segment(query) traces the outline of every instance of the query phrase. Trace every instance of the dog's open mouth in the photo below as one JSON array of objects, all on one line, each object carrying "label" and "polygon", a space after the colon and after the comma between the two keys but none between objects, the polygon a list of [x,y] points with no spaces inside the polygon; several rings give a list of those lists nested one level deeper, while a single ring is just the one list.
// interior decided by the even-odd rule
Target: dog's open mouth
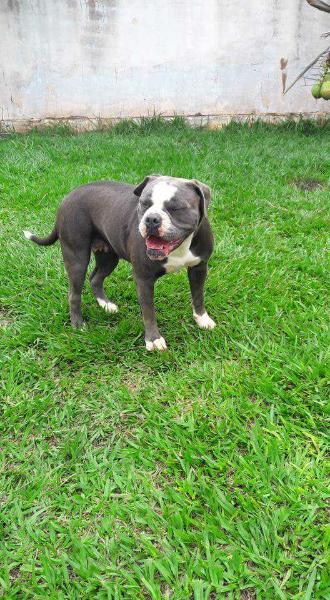
[{"label": "dog's open mouth", "polygon": [[152,259],[157,260],[161,260],[167,257],[173,250],[179,246],[182,241],[182,238],[175,240],[167,241],[161,238],[153,236],[148,236],[145,240],[147,251],[147,255]]}]

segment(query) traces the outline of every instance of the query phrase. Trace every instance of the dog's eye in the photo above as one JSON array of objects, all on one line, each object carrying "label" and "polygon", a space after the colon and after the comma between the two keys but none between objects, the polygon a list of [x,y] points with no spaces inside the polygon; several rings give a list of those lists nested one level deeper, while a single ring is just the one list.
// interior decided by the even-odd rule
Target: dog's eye
[{"label": "dog's eye", "polygon": [[150,200],[144,199],[146,200],[140,201],[140,205],[142,209],[146,210],[151,207],[152,202],[151,204]]},{"label": "dog's eye", "polygon": [[173,205],[168,207],[169,212],[176,212],[184,210],[184,207],[180,206]]}]

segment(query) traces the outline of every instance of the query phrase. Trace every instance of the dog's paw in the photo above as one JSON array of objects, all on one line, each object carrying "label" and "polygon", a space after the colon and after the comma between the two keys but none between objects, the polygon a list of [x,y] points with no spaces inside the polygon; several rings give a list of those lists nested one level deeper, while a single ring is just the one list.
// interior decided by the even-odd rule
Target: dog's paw
[{"label": "dog's paw", "polygon": [[83,319],[77,318],[71,318],[71,324],[73,328],[79,330],[83,330],[87,327],[87,323]]},{"label": "dog's paw", "polygon": [[100,307],[104,309],[105,311],[110,313],[114,313],[118,312],[118,306],[115,304],[109,301],[101,299],[102,298],[97,298],[97,301]]},{"label": "dog's paw", "polygon": [[206,312],[201,315],[196,315],[198,314],[194,313],[194,319],[198,326],[202,329],[213,329],[216,327],[216,323],[211,319],[207,313],[208,312]]},{"label": "dog's paw", "polygon": [[167,347],[166,343],[163,337],[150,341],[146,340],[145,345],[146,343],[146,349],[149,351],[159,350],[160,351],[164,351],[168,348]]}]

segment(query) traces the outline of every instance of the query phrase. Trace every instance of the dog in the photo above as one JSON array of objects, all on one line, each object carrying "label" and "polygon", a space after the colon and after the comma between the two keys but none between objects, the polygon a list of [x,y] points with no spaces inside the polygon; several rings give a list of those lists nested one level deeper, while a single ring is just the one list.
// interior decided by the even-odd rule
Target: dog
[{"label": "dog", "polygon": [[216,324],[209,316],[204,305],[204,284],[206,279],[208,262],[213,250],[213,236],[207,216],[207,210],[211,195],[209,187],[200,181],[166,176],[149,175],[137,186],[115,181],[100,181],[80,186],[67,195],[58,209],[55,226],[48,237],[40,238],[28,231],[24,231],[25,237],[41,246],[47,246],[60,241],[65,266],[69,280],[69,300],[71,325],[79,329],[83,324],[81,309],[81,294],[91,254],[95,255],[96,265],[89,278],[93,292],[99,305],[109,313],[117,313],[118,307],[106,297],[103,287],[105,278],[115,269],[120,258],[131,262],[144,324],[146,349],[163,351],[167,348],[165,340],[161,335],[157,325],[154,303],[154,286],[158,277],[187,267],[192,299],[193,316],[198,326],[203,329],[213,329]]}]

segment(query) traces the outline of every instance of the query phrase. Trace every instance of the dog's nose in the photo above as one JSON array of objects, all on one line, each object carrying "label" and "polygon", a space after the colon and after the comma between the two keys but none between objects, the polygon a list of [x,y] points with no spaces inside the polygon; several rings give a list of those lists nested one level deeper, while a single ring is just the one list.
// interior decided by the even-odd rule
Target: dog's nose
[{"label": "dog's nose", "polygon": [[162,221],[160,216],[154,213],[153,214],[149,214],[145,219],[145,223],[147,227],[148,228],[152,229],[156,229],[160,227]]}]

